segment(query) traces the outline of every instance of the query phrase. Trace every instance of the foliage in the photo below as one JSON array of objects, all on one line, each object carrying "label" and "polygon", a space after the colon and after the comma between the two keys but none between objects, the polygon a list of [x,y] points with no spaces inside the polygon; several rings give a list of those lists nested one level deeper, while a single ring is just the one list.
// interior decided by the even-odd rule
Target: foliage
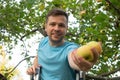
[{"label": "foliage", "polygon": [[1,76],[0,76],[0,80],[13,80],[13,78],[19,74],[19,71],[17,69],[11,72],[11,70],[15,67],[10,65],[9,64],[9,60],[6,54],[1,45],[0,46],[0,75],[3,75]]},{"label": "foliage", "polygon": [[[41,34],[45,35],[44,30],[45,14],[51,9],[55,7],[58,7],[63,9],[68,12],[69,15],[73,15],[76,20],[72,22],[70,22],[68,33],[66,37],[69,41],[73,41],[81,45],[93,40],[102,42],[103,51],[97,64],[92,68],[90,72],[86,73],[99,77],[103,77],[101,80],[105,80],[104,79],[104,76],[110,78],[111,78],[114,73],[118,71],[120,71],[119,67],[120,63],[120,15],[120,5],[119,0],[65,0],[67,1],[61,0],[50,0],[52,1],[46,0],[22,0],[19,2],[17,2],[13,0],[1,0],[0,3],[0,33],[0,43],[4,43],[6,45],[10,48],[15,47],[11,43],[17,44],[20,40],[23,41],[28,39],[32,37],[38,32]],[[86,76],[90,78],[91,76]]]}]

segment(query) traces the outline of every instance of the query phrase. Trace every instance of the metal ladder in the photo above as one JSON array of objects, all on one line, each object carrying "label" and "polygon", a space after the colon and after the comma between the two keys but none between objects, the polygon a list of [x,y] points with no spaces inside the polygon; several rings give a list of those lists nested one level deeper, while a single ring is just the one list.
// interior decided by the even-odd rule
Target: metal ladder
[{"label": "metal ladder", "polygon": [[36,68],[36,74],[30,75],[30,80],[41,80],[41,75],[40,77],[41,69],[42,68],[38,68],[37,70]]},{"label": "metal ladder", "polygon": [[[41,75],[40,77],[41,69],[42,68],[40,68],[36,70],[37,73],[33,75],[30,75],[30,80],[41,80]],[[85,80],[85,72],[81,71],[76,71],[76,80]]]},{"label": "metal ladder", "polygon": [[85,80],[85,72],[81,71],[77,71],[76,76],[76,80]]}]

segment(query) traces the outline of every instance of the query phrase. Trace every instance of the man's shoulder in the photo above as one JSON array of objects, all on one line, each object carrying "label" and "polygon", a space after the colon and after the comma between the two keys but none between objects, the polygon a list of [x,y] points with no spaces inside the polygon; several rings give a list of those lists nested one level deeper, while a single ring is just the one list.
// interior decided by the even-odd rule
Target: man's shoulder
[{"label": "man's shoulder", "polygon": [[41,46],[47,43],[48,41],[48,37],[44,37],[42,38],[41,38],[39,46],[40,44]]},{"label": "man's shoulder", "polygon": [[80,45],[76,44],[78,43],[66,41],[65,44],[66,49],[69,50],[78,48]]},{"label": "man's shoulder", "polygon": [[43,41],[48,41],[48,36],[44,37],[42,37],[40,41],[40,42]]},{"label": "man's shoulder", "polygon": [[78,44],[74,42],[66,41],[65,43],[70,46],[71,45],[80,46]]}]

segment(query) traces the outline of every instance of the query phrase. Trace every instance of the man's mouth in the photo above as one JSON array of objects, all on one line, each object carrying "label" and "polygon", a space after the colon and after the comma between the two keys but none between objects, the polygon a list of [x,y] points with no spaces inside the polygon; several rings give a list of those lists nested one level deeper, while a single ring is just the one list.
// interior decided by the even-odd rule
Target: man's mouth
[{"label": "man's mouth", "polygon": [[57,36],[61,36],[63,34],[53,33],[52,34],[52,35]]}]

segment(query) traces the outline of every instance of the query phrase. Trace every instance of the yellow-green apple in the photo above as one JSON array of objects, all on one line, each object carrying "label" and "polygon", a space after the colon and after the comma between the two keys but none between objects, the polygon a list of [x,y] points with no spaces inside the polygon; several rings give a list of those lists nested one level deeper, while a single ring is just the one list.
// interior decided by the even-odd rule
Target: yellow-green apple
[{"label": "yellow-green apple", "polygon": [[81,46],[81,47],[77,49],[76,56],[81,57],[89,61],[92,61],[94,59],[93,54],[89,46],[85,45]]},{"label": "yellow-green apple", "polygon": [[[92,61],[94,59],[93,56],[92,52],[89,46],[84,45],[80,47],[79,47],[74,54],[76,54],[74,56],[78,57],[77,58],[81,57],[89,61]],[[72,56],[73,56],[73,53],[70,53],[68,56],[68,60],[71,67],[72,68],[76,70],[81,70],[74,62]]]},{"label": "yellow-green apple", "polygon": [[[93,54],[91,49],[93,48],[97,48],[95,49],[99,52],[97,53],[101,53],[102,51],[102,47],[100,42],[92,41],[88,43],[87,44],[82,46],[78,48],[75,54],[75,57],[76,55],[79,59],[79,57],[83,57],[85,59],[89,61],[92,61],[94,58]],[[72,58],[72,57],[73,56],[71,52],[68,56],[68,60],[70,65],[73,69],[80,70],[80,69],[74,62]]]},{"label": "yellow-green apple", "polygon": [[102,51],[102,49],[101,42],[92,41],[86,44],[86,45],[90,47],[91,48],[96,48],[96,49],[98,52],[99,53],[103,52]]}]

